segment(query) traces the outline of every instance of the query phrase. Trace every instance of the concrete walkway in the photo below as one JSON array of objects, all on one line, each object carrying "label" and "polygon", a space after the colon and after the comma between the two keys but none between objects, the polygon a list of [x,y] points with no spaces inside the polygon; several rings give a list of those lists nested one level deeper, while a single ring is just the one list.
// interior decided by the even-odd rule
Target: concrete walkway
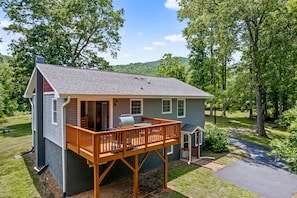
[{"label": "concrete walkway", "polygon": [[249,157],[238,161],[214,173],[214,175],[258,194],[261,196],[269,198],[290,198],[293,194],[297,193],[297,175],[291,173],[286,169],[284,161],[275,161],[275,158],[267,155],[270,149],[256,144],[247,142],[230,136],[229,140],[231,144],[244,150],[249,153]]}]

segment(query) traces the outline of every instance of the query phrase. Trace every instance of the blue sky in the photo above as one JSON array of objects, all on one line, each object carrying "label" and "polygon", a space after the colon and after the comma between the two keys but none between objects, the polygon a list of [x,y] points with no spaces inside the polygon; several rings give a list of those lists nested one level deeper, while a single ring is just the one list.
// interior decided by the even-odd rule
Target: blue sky
[{"label": "blue sky", "polygon": [[[123,8],[125,11],[123,17],[125,20],[124,27],[119,30],[121,37],[121,47],[117,59],[113,59],[107,54],[103,54],[103,56],[111,65],[153,61],[161,59],[165,53],[170,53],[174,56],[180,56],[187,57],[189,52],[186,47],[186,42],[182,35],[182,30],[186,27],[186,23],[182,23],[177,20],[177,14],[178,6],[175,0],[114,0],[114,6],[116,10]],[[0,11],[0,37],[4,40],[0,45],[0,53],[5,54],[9,54],[7,45],[9,44],[12,38],[18,37],[19,36],[11,33],[9,35],[1,29],[9,24],[10,24],[7,17],[5,17],[4,13]]]}]

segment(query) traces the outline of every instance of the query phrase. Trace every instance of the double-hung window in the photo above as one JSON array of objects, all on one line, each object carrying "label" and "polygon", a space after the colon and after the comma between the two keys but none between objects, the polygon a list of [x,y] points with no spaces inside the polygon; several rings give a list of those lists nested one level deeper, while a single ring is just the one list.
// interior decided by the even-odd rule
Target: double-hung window
[{"label": "double-hung window", "polygon": [[185,99],[178,99],[177,102],[177,118],[182,118],[186,117],[186,106]]},{"label": "double-hung window", "polygon": [[172,113],[172,103],[171,101],[173,100],[169,99],[162,99],[162,114],[168,114]]},{"label": "double-hung window", "polygon": [[57,99],[53,98],[52,101],[52,122],[53,124],[57,124]]},{"label": "double-hung window", "polygon": [[140,99],[131,99],[130,102],[130,114],[133,115],[142,115],[143,113],[143,101]]}]

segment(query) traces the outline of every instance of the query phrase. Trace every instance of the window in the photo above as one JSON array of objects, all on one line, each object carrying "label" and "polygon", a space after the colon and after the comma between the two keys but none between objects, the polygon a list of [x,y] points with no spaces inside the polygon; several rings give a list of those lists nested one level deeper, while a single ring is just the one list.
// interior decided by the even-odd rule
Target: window
[{"label": "window", "polygon": [[134,99],[130,101],[130,113],[133,115],[141,115],[143,114],[142,109],[143,109],[142,106],[142,100],[138,99]]},{"label": "window", "polygon": [[195,133],[194,134],[195,145],[198,146],[198,142],[199,140],[199,144],[202,145],[203,139],[203,133],[204,132],[200,131],[200,141],[199,138],[198,133],[199,132]]},{"label": "window", "polygon": [[172,145],[170,146],[169,146],[167,151],[167,155],[169,155],[173,154],[173,145]]},{"label": "window", "polygon": [[189,138],[187,134],[186,133],[183,137],[183,148],[188,148],[188,144],[189,146],[188,142],[189,144]]},{"label": "window", "polygon": [[53,124],[57,124],[57,99],[52,99],[52,122]]},{"label": "window", "polygon": [[172,110],[171,99],[162,99],[162,114],[168,114],[172,113]]},{"label": "window", "polygon": [[185,99],[178,99],[177,102],[177,118],[181,118],[185,117],[186,113],[185,103]]}]

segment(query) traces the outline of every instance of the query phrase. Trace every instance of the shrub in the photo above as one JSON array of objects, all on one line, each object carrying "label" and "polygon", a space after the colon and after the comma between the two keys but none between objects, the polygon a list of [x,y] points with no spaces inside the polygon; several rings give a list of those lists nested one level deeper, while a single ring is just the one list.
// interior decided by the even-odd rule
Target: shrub
[{"label": "shrub", "polygon": [[297,112],[295,107],[295,109],[293,108],[294,109],[290,109],[284,112],[279,118],[279,119],[276,120],[275,123],[280,126],[286,127],[290,126],[291,123],[295,120],[296,120],[297,116]]},{"label": "shrub", "polygon": [[272,147],[272,151],[268,154],[275,156],[277,160],[285,159],[287,167],[294,173],[297,174],[297,105],[290,110],[286,112],[290,112],[286,114],[284,114],[284,120],[287,120],[289,125],[288,127],[288,131],[291,132],[290,136],[284,139],[275,139],[271,141],[270,146]]},{"label": "shrub", "polygon": [[216,127],[209,127],[205,130],[204,137],[203,149],[208,151],[217,152],[215,153],[223,152],[228,150],[227,146],[228,142],[227,144],[228,133],[224,130]]}]

